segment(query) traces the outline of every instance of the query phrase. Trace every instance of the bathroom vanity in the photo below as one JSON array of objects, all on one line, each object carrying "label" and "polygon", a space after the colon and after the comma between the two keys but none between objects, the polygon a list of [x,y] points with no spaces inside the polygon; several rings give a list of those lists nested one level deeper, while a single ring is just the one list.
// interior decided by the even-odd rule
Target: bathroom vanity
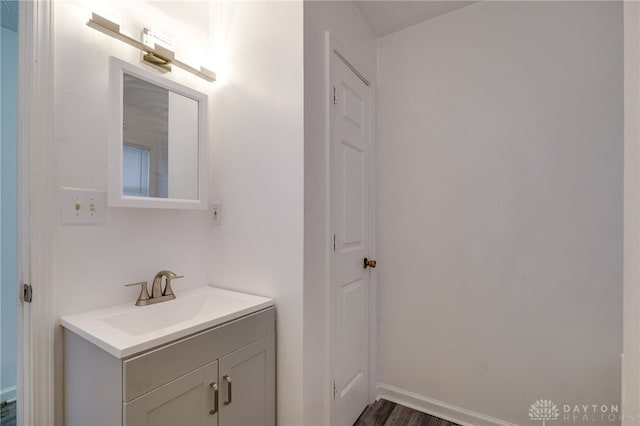
[{"label": "bathroom vanity", "polygon": [[177,299],[156,305],[139,307],[129,304],[63,318],[65,357],[65,424],[69,426],[103,425],[150,426],[203,425],[219,426],[230,425],[275,425],[275,309],[271,299],[208,287],[176,293]]}]

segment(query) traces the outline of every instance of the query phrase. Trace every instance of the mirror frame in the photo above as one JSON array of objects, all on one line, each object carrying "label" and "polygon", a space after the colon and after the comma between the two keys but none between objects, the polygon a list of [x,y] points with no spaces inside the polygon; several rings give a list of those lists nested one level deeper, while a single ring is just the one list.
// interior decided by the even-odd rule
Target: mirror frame
[{"label": "mirror frame", "polygon": [[[119,59],[112,56],[109,59],[109,69],[110,79],[109,84],[111,116],[111,122],[109,135],[108,190],[109,206],[122,207],[181,209],[207,209],[208,181],[208,151],[207,112],[208,98],[206,94],[202,93]],[[123,156],[123,102],[124,74],[128,74],[189,98],[198,102],[198,199],[186,199],[126,196],[123,192],[123,172],[122,168]]]}]

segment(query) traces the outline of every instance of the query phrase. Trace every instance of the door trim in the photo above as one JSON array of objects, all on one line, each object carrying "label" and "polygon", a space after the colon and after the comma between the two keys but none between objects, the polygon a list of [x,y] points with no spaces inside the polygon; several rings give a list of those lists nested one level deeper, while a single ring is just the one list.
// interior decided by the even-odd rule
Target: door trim
[{"label": "door trim", "polygon": [[18,412],[20,424],[49,426],[54,424],[54,322],[52,296],[53,248],[53,238],[56,214],[54,194],[54,186],[53,93],[53,4],[51,0],[42,0],[33,2],[19,2],[19,36],[18,157],[19,277],[21,282],[33,285],[34,293],[32,304],[21,302],[19,306],[19,325]]},{"label": "door trim", "polygon": [[[376,200],[376,180],[375,165],[377,161],[376,152],[376,83],[367,72],[362,70],[366,69],[352,59],[353,57],[330,32],[325,31],[325,92],[327,96],[325,106],[325,149],[327,161],[325,165],[327,207],[326,212],[327,221],[326,226],[327,255],[326,266],[329,290],[329,360],[329,374],[327,387],[332,393],[335,367],[332,354],[334,349],[334,289],[332,283],[331,258],[333,247],[332,239],[331,206],[331,109],[332,103],[329,95],[332,89],[331,71],[335,53],[369,88],[371,107],[370,124],[369,181],[369,256],[375,259],[377,254],[376,245],[376,228],[377,218],[375,210]],[[377,346],[377,296],[378,292],[377,273],[369,276],[369,337],[369,389],[368,394],[370,404],[377,398],[378,367]],[[329,399],[331,424],[335,424],[335,406],[333,394]]]},{"label": "door trim", "polygon": [[[637,116],[640,111],[640,55],[637,51],[640,47],[640,5],[636,2],[624,2],[623,10],[624,28],[624,181],[624,208],[623,230],[624,236],[623,265],[623,349],[621,371],[621,412],[625,414],[640,413],[640,261],[640,195],[640,121]],[[636,421],[632,415],[623,417],[622,425],[632,426]]]}]

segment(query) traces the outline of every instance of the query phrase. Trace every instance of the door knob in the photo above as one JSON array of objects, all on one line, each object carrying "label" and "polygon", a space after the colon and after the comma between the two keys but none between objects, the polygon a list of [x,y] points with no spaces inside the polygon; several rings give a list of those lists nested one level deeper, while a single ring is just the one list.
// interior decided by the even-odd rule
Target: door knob
[{"label": "door knob", "polygon": [[367,267],[374,268],[376,267],[376,261],[377,260],[369,259],[365,257],[364,260],[364,268],[366,269]]}]

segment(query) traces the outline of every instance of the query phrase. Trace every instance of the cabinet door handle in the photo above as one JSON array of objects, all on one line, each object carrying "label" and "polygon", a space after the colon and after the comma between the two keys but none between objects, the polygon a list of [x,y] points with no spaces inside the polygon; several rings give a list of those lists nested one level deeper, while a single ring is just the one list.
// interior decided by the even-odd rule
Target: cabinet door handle
[{"label": "cabinet door handle", "polygon": [[218,411],[219,391],[218,384],[214,382],[210,384],[210,386],[213,390],[213,409],[209,411],[209,414],[212,415],[216,414]]},{"label": "cabinet door handle", "polygon": [[224,401],[223,405],[228,405],[232,403],[232,385],[231,378],[228,374],[222,377],[227,383],[227,389],[228,393],[227,397],[227,401]]}]

